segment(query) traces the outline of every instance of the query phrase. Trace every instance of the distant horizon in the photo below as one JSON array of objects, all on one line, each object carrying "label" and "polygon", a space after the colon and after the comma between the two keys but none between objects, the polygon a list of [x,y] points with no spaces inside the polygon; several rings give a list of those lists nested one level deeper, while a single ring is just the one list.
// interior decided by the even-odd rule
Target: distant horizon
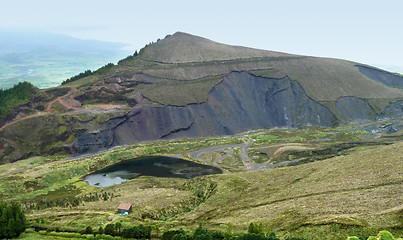
[{"label": "distant horizon", "polygon": [[[134,45],[128,42],[107,41],[100,39],[87,39],[74,36],[67,34],[60,33],[42,30],[37,31],[30,29],[22,30],[24,29],[0,29],[0,33],[23,33],[27,34],[31,33],[46,34],[53,34],[72,38],[80,40],[89,41],[95,41],[116,44],[120,44],[125,45],[121,49],[129,52],[133,52],[138,51],[142,48],[147,44],[151,42],[155,42],[159,39],[163,39],[167,34],[156,39],[150,39],[150,41],[145,43],[142,47],[136,48],[135,49]],[[301,54],[302,55],[317,57],[333,58],[346,60],[369,65],[375,67],[394,73],[403,74],[403,66],[399,66],[386,64],[376,63],[368,63],[356,61],[351,59],[341,58],[330,56],[318,56],[305,54]],[[269,49],[256,48],[257,49],[273,51],[282,52],[292,54],[299,54],[294,52],[288,52]],[[254,48],[250,46],[244,45],[239,45],[222,42],[218,42],[224,44],[240,46]],[[204,36],[195,35],[197,36],[205,38]],[[193,35],[192,33],[186,32],[187,33]],[[213,39],[208,39],[217,42]],[[174,32],[168,34],[174,34]]]},{"label": "distant horizon", "polygon": [[127,43],[132,51],[140,49],[150,42],[179,31],[203,37],[219,43],[302,55],[342,59],[378,67],[393,72],[403,73],[403,34],[400,30],[403,22],[403,0],[390,0],[386,2],[371,0],[361,0],[353,1],[343,0],[332,2],[315,0],[297,1],[251,0],[247,2],[219,1],[208,0],[201,2],[190,2],[182,0],[165,1],[157,0],[151,2],[143,0],[136,1],[116,0],[112,4],[106,0],[91,0],[81,1],[77,0],[63,1],[40,0],[34,1],[21,0],[17,1],[5,1],[0,10],[0,29],[17,30],[44,31],[63,34],[80,39]]},{"label": "distant horizon", "polygon": [[39,88],[46,88],[59,86],[63,81],[89,69],[93,71],[111,62],[116,64],[120,60],[131,54],[131,51],[120,50],[128,44],[101,41],[87,40],[83,40],[66,35],[47,32],[35,32],[31,31],[27,32],[19,31],[0,31],[0,89],[7,89],[12,87],[19,82],[27,81]]}]

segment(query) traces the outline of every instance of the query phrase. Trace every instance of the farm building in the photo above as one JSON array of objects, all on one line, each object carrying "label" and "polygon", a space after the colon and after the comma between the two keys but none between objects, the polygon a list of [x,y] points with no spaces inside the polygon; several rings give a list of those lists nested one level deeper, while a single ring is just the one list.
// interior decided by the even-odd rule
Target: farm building
[{"label": "farm building", "polygon": [[128,203],[121,203],[118,207],[118,213],[127,214],[131,212],[132,212],[132,204]]}]

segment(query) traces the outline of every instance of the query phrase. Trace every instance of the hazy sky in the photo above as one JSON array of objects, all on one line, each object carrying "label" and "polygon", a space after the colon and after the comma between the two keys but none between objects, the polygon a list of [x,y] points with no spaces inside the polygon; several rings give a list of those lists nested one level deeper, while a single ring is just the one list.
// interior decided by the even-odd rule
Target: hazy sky
[{"label": "hazy sky", "polygon": [[403,0],[340,0],[334,1],[292,0],[250,0],[246,1],[206,0],[200,1],[150,0],[146,1],[126,0],[70,0],[66,1],[44,0],[1,0],[0,29],[42,30],[66,34],[78,38],[130,43],[134,49],[139,49],[150,42],[177,31],[181,31],[208,38],[223,43],[307,55],[340,58],[383,67],[389,70],[403,73]]}]

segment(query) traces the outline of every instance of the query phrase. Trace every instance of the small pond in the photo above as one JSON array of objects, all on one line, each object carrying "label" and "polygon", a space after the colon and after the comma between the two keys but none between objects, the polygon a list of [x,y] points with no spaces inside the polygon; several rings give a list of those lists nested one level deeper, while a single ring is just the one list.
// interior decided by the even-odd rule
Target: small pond
[{"label": "small pond", "polygon": [[222,170],[216,167],[204,165],[181,159],[162,156],[152,156],[150,157],[144,157],[122,162],[108,167],[90,175],[86,176],[83,180],[88,182],[92,186],[105,187],[120,183],[140,176],[172,177],[190,179],[199,176],[215,174],[221,174]]}]

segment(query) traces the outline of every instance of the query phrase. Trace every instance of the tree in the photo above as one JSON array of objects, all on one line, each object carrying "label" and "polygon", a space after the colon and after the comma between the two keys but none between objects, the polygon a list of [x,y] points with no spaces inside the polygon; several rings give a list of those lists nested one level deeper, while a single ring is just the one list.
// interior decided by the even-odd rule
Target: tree
[{"label": "tree", "polygon": [[99,227],[98,232],[99,234],[103,234],[104,233],[104,229],[101,227]]},{"label": "tree", "polygon": [[26,227],[26,219],[24,214],[21,209],[20,205],[16,203],[6,204],[8,203],[0,203],[0,238],[13,238],[18,236],[23,232],[25,231]]}]

